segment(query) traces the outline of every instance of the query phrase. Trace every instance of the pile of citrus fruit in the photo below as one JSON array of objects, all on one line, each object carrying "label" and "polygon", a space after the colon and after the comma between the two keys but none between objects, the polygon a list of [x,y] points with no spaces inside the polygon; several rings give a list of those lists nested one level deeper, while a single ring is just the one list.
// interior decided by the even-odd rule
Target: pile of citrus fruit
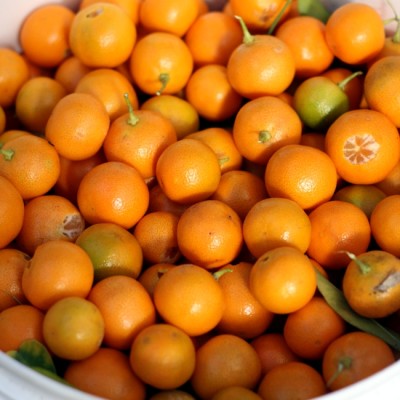
[{"label": "pile of citrus fruit", "polygon": [[[389,34],[379,13],[368,4],[348,3],[329,13],[320,5],[305,11],[301,0],[229,0],[217,11],[205,0],[81,0],[77,9],[51,4],[35,9],[22,23],[19,37],[21,50],[0,47],[0,350],[70,386],[109,399],[191,400],[311,399],[353,384],[396,362],[400,349],[400,31]],[[392,22],[400,20],[394,9]]]}]

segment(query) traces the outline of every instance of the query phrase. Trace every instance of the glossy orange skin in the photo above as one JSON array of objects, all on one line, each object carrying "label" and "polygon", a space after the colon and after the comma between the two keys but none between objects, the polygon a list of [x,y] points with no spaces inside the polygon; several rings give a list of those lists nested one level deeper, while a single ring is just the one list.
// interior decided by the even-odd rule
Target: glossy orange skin
[{"label": "glossy orange skin", "polygon": [[258,258],[251,271],[249,283],[250,289],[253,294],[269,311],[279,314],[283,314],[297,311],[308,303],[314,295],[316,288],[316,274],[314,268],[306,255],[299,250],[292,247],[284,246],[280,246],[268,251]]},{"label": "glossy orange skin", "polygon": [[241,95],[246,98],[253,99],[261,96],[272,95],[277,95],[285,91],[292,82],[295,75],[295,61],[290,49],[282,40],[270,35],[255,35],[252,42],[241,44],[233,50],[227,64],[227,71],[228,79],[234,89]]},{"label": "glossy orange skin", "polygon": [[196,336],[204,334],[214,329],[222,317],[224,303],[222,290],[210,272],[201,267],[191,264],[181,264],[167,271],[159,280],[154,289],[154,303],[157,311],[165,321],[179,327],[191,336]]}]

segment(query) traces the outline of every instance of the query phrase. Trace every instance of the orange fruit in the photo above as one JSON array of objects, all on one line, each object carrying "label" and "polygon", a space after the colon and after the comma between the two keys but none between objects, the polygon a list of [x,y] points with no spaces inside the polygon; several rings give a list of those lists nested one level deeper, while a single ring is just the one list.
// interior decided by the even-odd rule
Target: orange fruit
[{"label": "orange fruit", "polygon": [[154,289],[162,275],[175,266],[174,264],[168,263],[157,263],[146,267],[142,272],[137,279],[142,284],[145,289],[150,295],[153,299]]},{"label": "orange fruit", "polygon": [[[52,77],[52,68],[39,66],[26,57],[25,53],[21,53],[22,56],[25,60],[28,66],[29,72],[29,77],[32,78],[43,76]],[[68,58],[68,53],[67,56]]]},{"label": "orange fruit", "polygon": [[192,23],[187,32],[184,39],[193,57],[194,63],[197,66],[209,65],[210,64],[226,65],[231,53],[242,41],[243,34],[239,24],[234,17],[220,11],[211,11],[201,15]]},{"label": "orange fruit", "polygon": [[259,258],[267,251],[282,246],[292,246],[305,253],[309,245],[311,237],[311,224],[307,214],[297,203],[292,200],[284,198],[266,198],[254,204],[247,214],[243,222],[243,236],[245,244],[251,253],[255,258]]},{"label": "orange fruit", "polygon": [[135,168],[141,175],[145,179],[149,179],[154,177],[156,173],[156,166],[158,159],[162,153],[168,146],[177,141],[177,135],[174,127],[168,119],[156,111],[146,110],[139,110],[135,111],[131,110],[112,122],[103,144],[104,153],[108,161],[116,161],[123,162]]},{"label": "orange fruit", "polygon": [[242,96],[235,91],[228,80],[227,73],[227,69],[224,65],[212,64],[208,64],[197,68],[190,77],[185,87],[185,95],[187,99],[195,108],[201,117],[209,121],[219,122],[224,121],[234,116],[240,108],[242,104]]},{"label": "orange fruit", "polygon": [[166,271],[160,278],[154,289],[154,294],[153,298],[155,307],[164,322],[174,325],[186,332],[190,336],[198,336],[209,332],[216,327],[222,316],[224,307],[224,299],[222,290],[218,283],[210,272],[199,266],[191,264],[180,264]]},{"label": "orange fruit", "polygon": [[7,142],[13,139],[23,135],[30,134],[28,131],[20,129],[6,129],[0,136],[0,148]]},{"label": "orange fruit", "polygon": [[77,196],[77,201],[78,207],[85,220],[90,224],[105,222],[115,223],[127,229],[132,228],[143,216],[147,210],[149,202],[149,189],[138,171],[133,167],[121,162],[111,161],[99,164],[92,168],[82,179],[79,185]]},{"label": "orange fruit", "polygon": [[217,155],[222,174],[235,169],[239,170],[242,164],[242,156],[235,144],[232,134],[229,129],[218,127],[209,127],[187,135],[186,138],[197,139],[211,147]]},{"label": "orange fruit", "polygon": [[[354,77],[345,84],[343,90],[347,96],[349,101],[349,109],[351,110],[360,108],[363,94],[363,84],[364,80],[363,76],[358,75]],[[330,79],[337,84],[341,82],[352,74],[354,72],[350,69],[342,67],[331,67],[324,71],[321,75]]]},{"label": "orange fruit", "polygon": [[138,100],[136,92],[130,81],[120,72],[115,69],[107,68],[96,68],[93,70],[88,72],[78,81],[74,91],[76,93],[85,93],[90,94],[97,98],[104,106],[111,121],[112,121],[128,112],[128,107],[124,96],[128,96],[130,103],[134,109],[138,109]]},{"label": "orange fruit", "polygon": [[[382,49],[367,65],[367,66],[371,66],[375,61],[377,61],[382,58],[390,56],[396,56],[400,55],[400,48],[398,45],[398,41],[396,37],[396,29],[394,32],[390,31],[385,33],[387,34],[386,35],[383,48]],[[387,27],[385,25],[385,31]]]},{"label": "orange fruit", "polygon": [[70,160],[64,157],[60,156],[60,174],[53,188],[55,194],[66,198],[76,205],[77,199],[77,193],[79,185],[84,175],[95,166],[106,161],[102,149],[92,156],[81,160]]},{"label": "orange fruit", "polygon": [[6,352],[12,350],[17,350],[24,340],[33,339],[43,342],[43,337],[42,328],[44,317],[44,313],[34,306],[27,304],[21,304],[19,305],[15,305],[0,312],[0,350]]},{"label": "orange fruit", "polygon": [[261,363],[255,350],[246,340],[234,335],[226,334],[218,334],[213,336],[198,348],[196,355],[196,366],[190,381],[196,396],[201,399],[206,399],[210,398],[221,389],[231,386],[236,385],[250,389],[255,389],[261,376]]},{"label": "orange fruit", "polygon": [[326,133],[325,146],[327,153],[335,165],[339,176],[348,182],[355,184],[374,184],[385,178],[398,162],[400,157],[399,134],[395,125],[383,114],[377,111],[366,109],[359,109],[346,112],[334,121]]},{"label": "orange fruit", "polygon": [[218,282],[222,288],[225,299],[225,308],[221,319],[216,328],[219,333],[225,333],[232,334],[247,339],[251,339],[256,337],[263,333],[270,325],[273,320],[274,315],[263,307],[254,297],[249,288],[249,279],[252,263],[240,262],[237,264],[228,264],[220,268],[216,273]]},{"label": "orange fruit", "polygon": [[328,127],[341,115],[349,110],[350,106],[349,99],[344,89],[348,81],[361,74],[361,71],[356,71],[342,81],[337,83],[328,77],[320,75],[310,77],[302,81],[296,88],[293,97],[293,106],[305,125],[311,130],[325,132]]},{"label": "orange fruit", "polygon": [[17,237],[17,241],[18,247],[30,255],[32,255],[37,247],[39,245],[50,240],[64,240],[74,242],[85,228],[85,222],[81,214],[74,204],[64,197],[49,194],[35,197],[26,203],[25,208],[23,225]]},{"label": "orange fruit", "polygon": [[374,62],[367,71],[364,82],[364,93],[365,99],[369,107],[374,110],[379,111],[385,115],[395,124],[397,128],[400,128],[400,120],[399,116],[400,102],[395,94],[399,88],[400,82],[397,72],[400,65],[400,56],[389,56]]},{"label": "orange fruit", "polygon": [[52,189],[58,178],[60,170],[60,161],[58,153],[52,145],[45,139],[31,134],[22,134],[4,143],[0,150],[0,175],[8,179],[16,188],[24,200],[27,200],[45,194]]},{"label": "orange fruit", "polygon": [[161,188],[169,199],[176,202],[186,204],[191,204],[208,198],[215,191],[218,186],[221,174],[221,171],[217,156],[209,146],[198,140],[184,138],[170,145],[163,151],[158,159],[156,167],[156,175],[157,181]]},{"label": "orange fruit", "polygon": [[139,89],[146,94],[152,95],[157,94],[175,94],[179,92],[184,88],[192,73],[193,69],[193,58],[185,42],[179,37],[172,33],[164,32],[155,32],[144,35],[137,43],[131,54],[129,63],[130,71],[133,80]]},{"label": "orange fruit", "polygon": [[321,359],[326,349],[332,341],[345,333],[347,326],[345,322],[331,307],[322,297],[315,296],[304,307],[294,312],[289,314],[284,324],[283,333],[285,340],[290,349],[298,356],[303,359],[310,359],[317,360]]},{"label": "orange fruit", "polygon": [[176,95],[169,95],[166,94],[162,95],[156,95],[152,96],[141,103],[140,108],[142,110],[148,110],[157,111],[170,120],[175,129],[178,140],[181,139],[189,134],[199,130],[200,122],[199,114],[192,104],[187,101],[187,100]]},{"label": "orange fruit", "polygon": [[174,201],[168,198],[165,193],[161,188],[159,184],[156,184],[150,188],[150,195],[148,212],[163,211],[170,212],[176,215],[180,216],[183,212],[183,211],[190,206],[186,204],[181,204]]},{"label": "orange fruit", "polygon": [[49,68],[58,66],[69,54],[69,33],[75,14],[70,8],[62,4],[46,4],[33,10],[23,21],[19,33],[19,39],[20,45],[24,54],[30,61],[39,66]]},{"label": "orange fruit", "polygon": [[[7,118],[6,114],[2,106],[0,106],[0,135],[2,135],[5,129],[6,128]],[[1,136],[0,139],[1,141]]]},{"label": "orange fruit", "polygon": [[370,218],[372,212],[375,207],[386,195],[384,192],[375,185],[357,185],[353,184],[342,187],[336,191],[332,199],[333,200],[347,201],[359,207],[363,211],[364,211],[368,218]]},{"label": "orange fruit", "polygon": [[164,263],[175,263],[181,256],[177,239],[177,229],[179,217],[171,212],[163,211],[147,212],[134,227],[133,233],[138,242],[143,253],[144,260],[151,264]]},{"label": "orange fruit", "polygon": [[263,400],[258,394],[251,390],[247,388],[241,386],[237,386],[233,385],[234,386],[227,387],[217,391],[211,398],[211,400]]},{"label": "orange fruit", "polygon": [[270,197],[282,197],[290,199],[298,203],[303,209],[308,210],[313,208],[329,200],[335,192],[337,184],[337,174],[335,165],[328,155],[319,149],[308,146],[297,144],[287,145],[277,150],[271,157],[267,164],[265,172],[265,183],[267,191]]},{"label": "orange fruit", "polygon": [[275,151],[284,146],[290,144],[298,144],[301,138],[302,126],[301,120],[292,107],[283,100],[274,96],[263,96],[245,103],[236,114],[233,125],[233,137],[238,150],[247,159],[256,163],[265,165]]},{"label": "orange fruit", "polygon": [[336,58],[347,64],[354,65],[366,63],[372,59],[380,52],[384,45],[385,35],[384,23],[381,16],[373,6],[361,3],[350,3],[342,5],[332,12],[326,23],[325,34],[327,43]]},{"label": "orange fruit", "polygon": [[40,309],[46,310],[57,301],[68,296],[76,296],[84,298],[88,295],[93,283],[93,278],[94,274],[92,262],[86,252],[74,243],[62,240],[51,240],[38,246],[35,251],[30,261],[24,270],[22,277],[22,288],[25,295],[31,304]]},{"label": "orange fruit", "polygon": [[[139,19],[139,11],[142,0],[102,0],[103,2],[116,4],[117,5],[121,7],[131,18],[134,23],[137,24]],[[94,3],[98,3],[98,0],[81,0],[79,3],[79,9],[82,9]]]},{"label": "orange fruit", "polygon": [[370,221],[372,235],[375,241],[382,250],[389,252],[398,257],[400,257],[400,235],[397,228],[397,224],[400,220],[399,203],[400,205],[400,195],[390,195],[387,196],[377,203],[371,214]]},{"label": "orange fruit", "polygon": [[142,0],[139,12],[139,24],[148,32],[166,32],[174,34],[179,37],[183,37],[198,16],[199,9],[197,0],[187,0],[183,2],[179,0],[165,0],[161,2],[157,0]]},{"label": "orange fruit", "polygon": [[274,332],[266,332],[251,340],[250,343],[257,353],[261,361],[262,369],[262,375],[264,375],[276,366],[292,361],[299,361],[300,359],[289,347],[282,333]]},{"label": "orange fruit", "polygon": [[371,318],[384,318],[395,314],[400,308],[398,292],[399,287],[396,283],[392,283],[400,268],[400,260],[394,255],[385,251],[379,250],[371,250],[356,256],[349,254],[351,260],[347,266],[343,275],[342,286],[343,293],[348,303],[353,310],[364,317]]},{"label": "orange fruit", "polygon": [[375,184],[378,188],[382,190],[387,195],[400,194],[400,158],[399,160],[395,167],[390,171],[388,175],[380,181]]},{"label": "orange fruit", "polygon": [[298,144],[314,147],[320,150],[324,151],[325,149],[325,135],[317,132],[303,132],[301,136],[300,143]]},{"label": "orange fruit", "polygon": [[24,215],[24,202],[20,193],[14,185],[7,179],[0,175],[0,182],[2,189],[2,195],[0,199],[0,249],[1,249],[9,245],[17,236],[22,228]]},{"label": "orange fruit", "polygon": [[54,79],[62,85],[68,93],[74,92],[77,84],[82,77],[87,73],[93,69],[83,64],[79,58],[75,56],[71,55],[59,64],[54,73]]},{"label": "orange fruit", "polygon": [[295,60],[296,76],[300,78],[307,78],[313,76],[319,75],[330,67],[334,59],[334,55],[328,46],[325,37],[325,24],[320,20],[315,17],[304,15],[300,15],[295,17],[284,20],[277,29],[274,35],[283,41],[288,45],[292,52]]},{"label": "orange fruit", "polygon": [[45,136],[49,142],[53,144],[59,155],[71,160],[82,160],[91,157],[100,150],[110,125],[110,118],[103,104],[91,94],[83,93],[72,93],[63,97],[55,106],[47,122],[45,130]]},{"label": "orange fruit", "polygon": [[[366,332],[354,331],[341,336],[332,342],[325,351],[322,361],[322,371],[324,379],[328,388],[333,391],[343,388],[368,377],[390,365],[395,361],[394,356],[390,347],[380,338]],[[373,353],[368,349],[374,349]]]},{"label": "orange fruit", "polygon": [[[256,0],[252,0],[244,2],[237,0],[229,0],[229,5],[233,14],[234,15],[238,15],[242,17],[244,21],[251,31],[266,31],[272,24],[285,6],[286,2],[285,0],[268,0],[261,3]],[[291,7],[287,7],[282,16],[283,18],[289,12]]]},{"label": "orange fruit", "polygon": [[43,322],[43,335],[45,343],[51,353],[60,358],[67,360],[82,360],[92,355],[100,348],[104,334],[104,323],[103,318],[98,308],[91,302],[82,297],[67,296],[57,301],[46,311]]},{"label": "orange fruit", "polygon": [[[243,241],[242,228],[242,223],[239,217],[231,207],[220,201],[211,199],[197,202],[184,211],[177,224],[177,230],[176,235],[178,247],[182,255],[190,262],[208,269],[220,267],[233,261],[239,254],[241,250]],[[192,230],[195,225],[196,229]]]},{"label": "orange fruit", "polygon": [[316,270],[327,279],[329,279],[329,277],[327,271],[315,260],[311,258],[310,259],[310,260]]},{"label": "orange fruit", "polygon": [[265,400],[270,400],[282,398],[288,398],[309,399],[322,396],[327,393],[324,380],[320,372],[309,364],[299,361],[291,361],[275,367],[264,375],[258,387],[258,394]]},{"label": "orange fruit", "polygon": [[216,191],[211,195],[210,199],[218,200],[224,202],[234,210],[243,221],[251,208],[258,202],[267,197],[265,186],[262,178],[246,170],[235,169],[223,173]]},{"label": "orange fruit", "polygon": [[[173,389],[169,390],[160,390],[158,391],[150,397],[149,396],[149,400],[195,400],[195,399],[189,392],[179,389]],[[202,1],[204,0],[200,0],[198,1]]]},{"label": "orange fruit", "polygon": [[15,111],[18,118],[27,130],[40,133],[44,133],[47,121],[54,107],[60,99],[64,97],[67,93],[64,87],[58,82],[55,79],[47,77],[36,77],[29,80],[20,88],[15,103]]},{"label": "orange fruit", "polygon": [[99,223],[88,226],[80,233],[74,242],[83,249],[89,256],[92,262],[94,269],[94,281],[96,282],[109,276],[116,275],[124,275],[137,278],[142,270],[143,258],[142,249],[138,241],[134,235],[123,227],[113,223]]},{"label": "orange fruit", "polygon": [[106,2],[102,3],[96,2],[76,12],[71,25],[69,33],[69,37],[70,47],[73,54],[80,59],[83,64],[95,68],[113,68],[127,61],[135,45],[137,33],[135,24],[126,12],[118,5]]},{"label": "orange fruit", "polygon": [[15,50],[3,47],[0,50],[0,94],[0,107],[8,107],[14,104],[18,91],[29,78],[29,72],[28,65],[24,58]]},{"label": "orange fruit", "polygon": [[116,275],[105,278],[95,284],[90,292],[88,296],[88,300],[95,304],[100,311],[103,317],[105,326],[103,343],[109,347],[121,350],[126,350],[130,348],[133,340],[141,330],[155,323],[156,314],[154,305],[149,294],[137,280],[128,276]]},{"label": "orange fruit", "polygon": [[27,302],[22,289],[22,274],[29,261],[30,256],[17,249],[11,248],[6,248],[4,249],[0,249],[0,312],[10,307]]},{"label": "orange fruit", "polygon": [[298,310],[306,305],[314,295],[317,286],[315,269],[306,255],[299,250],[293,247],[281,246],[265,252],[254,264],[250,274],[249,283],[250,290],[259,302],[269,311],[278,314],[282,314],[291,313]]},{"label": "orange fruit", "polygon": [[209,5],[207,1],[208,0],[198,0],[198,16],[202,15],[210,11]]},{"label": "orange fruit", "polygon": [[146,389],[144,384],[133,372],[130,366],[128,356],[120,351],[115,349],[101,347],[93,354],[85,359],[69,362],[62,377],[74,387],[80,390],[93,395],[109,399],[130,400],[145,400]]},{"label": "orange fruit", "polygon": [[307,254],[325,268],[332,269],[339,269],[347,266],[349,260],[347,254],[343,252],[347,251],[357,255],[365,252],[370,243],[371,237],[371,230],[368,218],[364,212],[358,207],[348,202],[336,200],[332,200],[320,205],[310,212],[309,216],[311,223],[311,239]]},{"label": "orange fruit", "polygon": [[130,364],[133,370],[140,379],[147,384],[159,389],[175,389],[183,385],[188,382],[194,370],[196,361],[196,351],[192,340],[184,331],[173,325],[161,323],[157,323],[144,328],[138,334],[134,339],[130,351]]},{"label": "orange fruit", "polygon": [[[242,43],[233,50],[227,64],[227,77],[234,90],[246,98],[253,99],[257,97],[269,95],[277,95],[285,91],[291,84],[295,75],[295,62],[292,52],[285,42],[275,36],[266,34],[251,35],[244,26],[243,28],[244,34]],[[236,14],[245,19],[244,13],[234,13]],[[271,1],[278,1],[283,4],[284,0],[268,0]],[[245,7],[249,7],[247,1]],[[249,12],[254,14],[254,10]],[[235,0],[236,4],[240,3]]]}]

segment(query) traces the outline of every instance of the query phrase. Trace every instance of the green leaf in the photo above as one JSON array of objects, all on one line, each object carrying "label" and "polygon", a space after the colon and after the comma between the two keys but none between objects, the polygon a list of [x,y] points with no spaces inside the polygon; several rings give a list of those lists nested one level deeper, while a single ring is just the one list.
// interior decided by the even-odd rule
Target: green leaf
[{"label": "green leaf", "polygon": [[44,345],[38,341],[34,339],[29,339],[24,341],[16,351],[11,351],[6,354],[15,359],[23,364],[28,366],[32,368],[40,368],[48,371],[52,373],[56,374],[56,370],[51,356]]},{"label": "green leaf", "polygon": [[35,371],[65,385],[73,386],[57,374],[52,358],[50,354],[42,343],[34,339],[26,339],[17,350],[12,350],[7,352],[8,355],[23,364],[29,367]]},{"label": "green leaf", "polygon": [[300,15],[305,15],[314,17],[320,20],[325,23],[328,19],[330,15],[330,13],[326,8],[321,2],[320,0],[298,0],[298,11]]},{"label": "green leaf", "polygon": [[394,349],[400,351],[400,335],[386,328],[374,319],[364,317],[355,312],[349,305],[343,293],[339,289],[323,276],[317,269],[317,283],[319,291],[330,306],[347,322],[351,325],[363,331],[379,337]]}]

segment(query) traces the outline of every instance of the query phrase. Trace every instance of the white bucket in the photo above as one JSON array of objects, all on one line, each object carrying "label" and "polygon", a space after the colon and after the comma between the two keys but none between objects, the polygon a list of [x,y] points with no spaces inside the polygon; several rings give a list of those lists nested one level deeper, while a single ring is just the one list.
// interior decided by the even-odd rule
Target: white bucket
[{"label": "white bucket", "polygon": [[[82,392],[53,380],[27,367],[3,353],[0,351],[0,400],[95,400],[100,398]],[[372,376],[350,386],[315,399],[316,400],[400,400],[400,360],[390,366]]]},{"label": "white bucket", "polygon": [[[53,380],[23,365],[0,351],[0,400],[99,400],[99,397],[87,394]],[[400,360],[392,365],[364,380],[345,388],[318,398],[318,400],[400,400]],[[0,4],[0,47],[11,47],[19,51],[18,38],[19,27],[22,21],[33,9],[50,2],[49,0],[2,0]],[[384,17],[392,16],[387,7],[386,0],[360,0],[360,2],[376,6],[381,6]],[[337,6],[346,2],[346,0],[322,0],[331,11]],[[52,0],[51,3],[64,4],[72,8],[76,7],[80,0]],[[400,0],[394,0],[393,3],[400,14]]]}]

